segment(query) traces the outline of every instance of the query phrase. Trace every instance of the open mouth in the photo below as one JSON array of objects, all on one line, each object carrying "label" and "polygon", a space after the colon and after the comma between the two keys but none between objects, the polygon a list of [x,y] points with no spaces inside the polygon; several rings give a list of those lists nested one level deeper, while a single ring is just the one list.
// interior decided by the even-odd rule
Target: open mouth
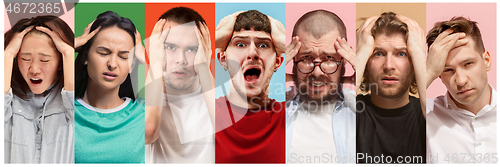
[{"label": "open mouth", "polygon": [[247,82],[253,82],[257,81],[260,77],[261,71],[261,69],[257,68],[251,68],[247,69],[244,73],[244,77]]},{"label": "open mouth", "polygon": [[43,80],[39,78],[30,78],[31,83],[36,84],[40,84]]}]

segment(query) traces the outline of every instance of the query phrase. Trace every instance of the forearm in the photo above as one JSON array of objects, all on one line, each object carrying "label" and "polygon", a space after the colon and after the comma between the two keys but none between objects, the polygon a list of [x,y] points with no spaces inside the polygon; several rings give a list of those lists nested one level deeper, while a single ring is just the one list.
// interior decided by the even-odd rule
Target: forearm
[{"label": "forearm", "polygon": [[145,86],[146,84],[145,91],[146,106],[160,106],[160,108],[163,104],[163,94],[164,90],[162,76],[163,71],[161,63],[152,63],[152,65],[150,65],[146,79]]},{"label": "forearm", "polygon": [[157,140],[157,139],[159,135],[161,119],[161,107],[159,106],[146,106],[145,109],[145,144],[150,144]]},{"label": "forearm", "polygon": [[74,72],[74,50],[70,51],[67,51],[69,52],[63,54],[63,66],[64,84],[64,89],[67,91],[74,91],[74,79],[75,81]]},{"label": "forearm", "polygon": [[432,67],[427,64],[426,67],[426,76],[425,74],[426,78],[425,82],[426,84],[426,90],[430,85],[439,75],[438,73],[437,75],[434,69],[432,69]]},{"label": "forearm", "polygon": [[10,54],[6,52],[4,54],[4,93],[5,95],[8,94],[10,88],[13,66],[14,58],[13,54]]},{"label": "forearm", "polygon": [[201,63],[196,66],[199,75],[201,87],[204,97],[209,113],[210,119],[211,119],[212,127],[215,127],[215,95],[214,82],[214,78],[211,73],[209,67],[207,63]]},{"label": "forearm", "polygon": [[[356,57],[357,60],[356,65],[356,91],[358,91],[363,78],[364,73],[366,66],[366,65],[371,54],[371,51],[365,50],[359,50],[358,52],[357,50]],[[361,92],[357,92],[357,94],[359,93]]]},{"label": "forearm", "polygon": [[425,118],[426,114],[425,110],[426,108],[426,90],[427,86],[425,85],[427,81],[426,74],[426,68],[422,68],[422,66],[425,66],[425,61],[424,56],[425,58],[425,53],[419,53],[424,55],[420,55],[412,57],[413,64],[414,68],[417,86],[420,103],[422,108],[422,112]]}]

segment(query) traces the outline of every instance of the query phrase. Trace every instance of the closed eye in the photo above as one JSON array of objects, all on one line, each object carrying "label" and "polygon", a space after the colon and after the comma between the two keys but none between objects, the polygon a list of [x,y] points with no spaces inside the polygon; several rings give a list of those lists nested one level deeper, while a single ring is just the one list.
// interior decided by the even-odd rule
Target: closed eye
[{"label": "closed eye", "polygon": [[24,61],[31,61],[31,59],[20,58]]},{"label": "closed eye", "polygon": [[125,60],[129,59],[127,58],[129,57],[119,56],[121,59]]},{"label": "closed eye", "polygon": [[49,60],[39,60],[42,62],[49,62]]},{"label": "closed eye", "polygon": [[474,62],[468,62],[463,65],[466,67],[471,66],[473,63]]}]

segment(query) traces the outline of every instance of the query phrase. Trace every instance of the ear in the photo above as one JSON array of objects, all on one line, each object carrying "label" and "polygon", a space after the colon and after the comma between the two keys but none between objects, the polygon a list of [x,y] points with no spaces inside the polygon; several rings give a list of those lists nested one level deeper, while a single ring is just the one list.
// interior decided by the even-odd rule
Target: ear
[{"label": "ear", "polygon": [[217,58],[220,64],[223,68],[228,68],[227,65],[227,60],[226,62],[227,57],[225,51],[221,51],[223,52],[218,52],[217,54]]},{"label": "ear", "polygon": [[485,51],[482,56],[483,56],[483,61],[484,61],[486,66],[486,70],[489,71],[491,68],[491,59],[489,51]]},{"label": "ear", "polygon": [[282,64],[284,60],[284,57],[282,56],[278,56],[277,54],[276,59],[275,69],[278,69]]}]

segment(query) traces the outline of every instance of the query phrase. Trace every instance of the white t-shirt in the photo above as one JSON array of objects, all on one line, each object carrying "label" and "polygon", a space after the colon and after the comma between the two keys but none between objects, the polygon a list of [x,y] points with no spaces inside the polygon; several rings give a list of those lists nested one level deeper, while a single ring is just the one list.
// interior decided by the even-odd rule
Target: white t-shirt
[{"label": "white t-shirt", "polygon": [[335,162],[335,158],[337,155],[333,134],[332,123],[332,115],[335,108],[334,103],[329,105],[321,105],[317,108],[313,106],[310,107],[304,106],[298,109],[297,117],[294,124],[294,129],[290,153],[289,157],[297,160],[297,163],[330,163]]},{"label": "white t-shirt", "polygon": [[208,111],[200,86],[195,92],[183,95],[174,95],[164,94],[164,103],[167,98],[168,100],[171,111],[164,105],[162,112],[160,130],[158,139],[149,145],[146,145],[146,163],[215,163],[214,134]]},{"label": "white t-shirt", "polygon": [[497,163],[500,157],[497,153],[496,118],[497,118],[496,109],[496,92],[492,87],[491,103],[486,105],[475,115],[471,112],[457,107],[448,94],[432,99],[427,99],[427,163]]}]

